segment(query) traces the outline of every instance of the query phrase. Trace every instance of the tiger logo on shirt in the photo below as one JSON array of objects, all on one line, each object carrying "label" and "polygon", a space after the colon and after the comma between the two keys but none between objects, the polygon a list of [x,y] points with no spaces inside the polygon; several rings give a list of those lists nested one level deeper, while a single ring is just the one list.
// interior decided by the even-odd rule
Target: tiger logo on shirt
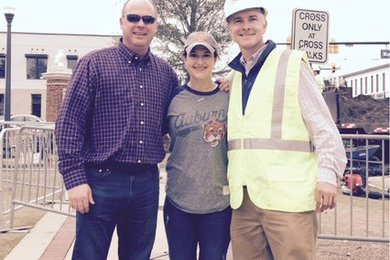
[{"label": "tiger logo on shirt", "polygon": [[203,138],[205,142],[210,143],[208,144],[212,147],[216,147],[222,140],[225,134],[226,130],[226,123],[217,121],[217,118],[213,116],[207,121],[202,125],[204,130],[203,134]]}]

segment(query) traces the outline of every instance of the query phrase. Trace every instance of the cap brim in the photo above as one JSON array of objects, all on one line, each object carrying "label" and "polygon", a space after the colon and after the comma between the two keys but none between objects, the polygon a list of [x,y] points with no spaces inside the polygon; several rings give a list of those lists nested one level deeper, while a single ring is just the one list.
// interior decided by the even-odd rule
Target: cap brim
[{"label": "cap brim", "polygon": [[201,46],[203,46],[207,48],[212,54],[215,53],[215,49],[209,44],[205,42],[196,42],[191,44],[185,48],[186,52],[189,53],[193,50],[193,48],[200,45]]}]

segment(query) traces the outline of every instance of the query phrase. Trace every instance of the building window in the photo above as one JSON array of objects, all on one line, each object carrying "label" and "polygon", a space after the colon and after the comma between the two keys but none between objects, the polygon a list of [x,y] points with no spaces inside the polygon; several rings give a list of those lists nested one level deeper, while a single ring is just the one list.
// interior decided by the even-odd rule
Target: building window
[{"label": "building window", "polygon": [[371,93],[374,93],[374,76],[371,76]]},{"label": "building window", "polygon": [[27,60],[27,65],[26,69],[27,79],[39,79],[41,78],[41,74],[47,72],[47,64],[48,56],[46,55],[34,55],[26,54],[25,56]]},{"label": "building window", "polygon": [[67,68],[72,70],[72,72],[73,72],[77,64],[78,60],[78,56],[76,55],[68,55],[66,56],[67,60]]},{"label": "building window", "polygon": [[4,105],[5,107],[4,98],[4,94],[0,94],[0,115],[4,115],[5,114],[4,112],[5,108]]},{"label": "building window", "polygon": [[31,107],[32,115],[39,116],[37,117],[41,117],[41,94],[32,94],[31,97]]},{"label": "building window", "polygon": [[5,69],[6,55],[2,53],[0,53],[0,78],[3,79],[5,78]]},{"label": "building window", "polygon": [[376,92],[379,93],[379,76],[380,75],[376,74]]},{"label": "building window", "polygon": [[365,94],[368,94],[368,81],[366,76],[365,79]]},{"label": "building window", "polygon": [[385,87],[385,82],[386,84],[385,79],[385,73],[382,74],[383,80],[383,85],[382,88],[384,93],[385,91],[386,88]]},{"label": "building window", "polygon": [[363,78],[360,78],[360,94],[363,94]]}]

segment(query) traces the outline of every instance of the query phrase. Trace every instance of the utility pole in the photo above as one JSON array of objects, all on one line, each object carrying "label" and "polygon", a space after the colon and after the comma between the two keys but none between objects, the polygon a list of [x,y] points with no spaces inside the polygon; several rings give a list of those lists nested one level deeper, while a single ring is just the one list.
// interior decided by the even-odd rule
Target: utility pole
[{"label": "utility pole", "polygon": [[4,13],[7,23],[7,41],[6,62],[6,69],[5,100],[5,118],[4,116],[5,121],[10,121],[11,99],[11,25],[14,15],[14,11],[16,10],[12,7],[4,7]]}]

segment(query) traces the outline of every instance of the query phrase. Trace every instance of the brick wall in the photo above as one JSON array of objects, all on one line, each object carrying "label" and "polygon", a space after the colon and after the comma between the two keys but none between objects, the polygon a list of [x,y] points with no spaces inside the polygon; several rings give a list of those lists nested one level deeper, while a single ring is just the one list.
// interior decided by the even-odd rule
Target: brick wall
[{"label": "brick wall", "polygon": [[46,121],[51,122],[55,122],[59,110],[63,100],[63,96],[70,78],[71,73],[47,73],[43,76],[47,81],[46,92]]}]

